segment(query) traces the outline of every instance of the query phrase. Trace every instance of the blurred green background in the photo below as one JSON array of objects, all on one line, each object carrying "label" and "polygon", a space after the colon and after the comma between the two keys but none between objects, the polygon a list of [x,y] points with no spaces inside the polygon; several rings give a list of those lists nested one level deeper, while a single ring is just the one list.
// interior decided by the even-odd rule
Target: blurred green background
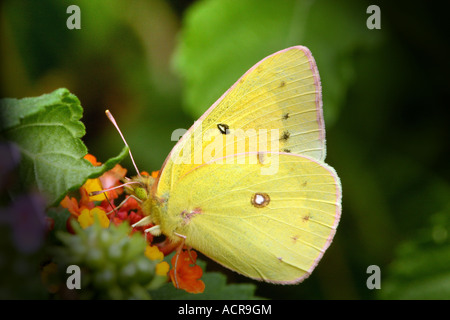
[{"label": "blurred green background", "polygon": [[[446,10],[435,3],[403,1],[297,1],[217,0],[188,1],[138,0],[133,1],[51,0],[30,1],[10,0],[1,3],[1,97],[22,97],[42,95],[64,86],[79,98],[85,111],[83,119],[87,132],[84,141],[90,150],[102,163],[122,150],[122,140],[104,115],[104,109],[111,109],[130,145],[140,170],[157,171],[175,143],[170,139],[172,131],[178,128],[187,128],[232,84],[250,67],[265,56],[292,45],[304,45],[310,48],[316,60],[322,81],[327,138],[327,162],[336,169],[343,186],[343,213],[335,240],[310,278],[297,286],[277,286],[255,282],[258,296],[280,299],[450,299],[450,172],[448,164],[450,131],[448,112],[450,93],[447,23]],[[68,5],[77,4],[81,10],[81,30],[69,30],[66,26]],[[377,4],[381,10],[381,29],[369,30],[365,24],[370,15],[366,11],[370,4]],[[368,289],[366,282],[369,265],[378,265],[381,271],[381,289]],[[253,282],[225,270],[208,260],[208,268],[225,272],[230,282]],[[134,171],[128,159],[122,163],[134,175]]]}]

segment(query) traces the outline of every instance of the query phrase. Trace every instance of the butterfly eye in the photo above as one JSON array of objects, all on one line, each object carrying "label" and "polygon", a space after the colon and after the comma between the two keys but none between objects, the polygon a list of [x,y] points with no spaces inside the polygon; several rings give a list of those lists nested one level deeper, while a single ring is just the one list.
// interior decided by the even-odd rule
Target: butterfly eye
[{"label": "butterfly eye", "polygon": [[228,134],[230,133],[229,126],[226,124],[217,124],[217,126],[219,130],[222,134]]},{"label": "butterfly eye", "polygon": [[252,197],[251,201],[252,205],[258,208],[260,208],[264,207],[268,205],[270,201],[270,198],[268,194],[264,193],[255,193]]}]

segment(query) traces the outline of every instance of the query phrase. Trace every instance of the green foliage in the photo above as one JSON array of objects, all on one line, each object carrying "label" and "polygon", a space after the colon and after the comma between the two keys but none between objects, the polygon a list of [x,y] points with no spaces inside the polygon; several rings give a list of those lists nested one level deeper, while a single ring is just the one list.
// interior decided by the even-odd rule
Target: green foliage
[{"label": "green foliage", "polygon": [[396,257],[389,267],[386,278],[379,293],[380,299],[448,299],[450,295],[450,205],[445,208],[445,209],[431,216],[430,222],[428,226],[423,228],[415,239],[403,242],[397,249]]},{"label": "green foliage", "polygon": [[104,172],[110,169],[127,155],[127,148],[123,149],[120,155],[107,161],[101,166],[95,167],[88,161],[82,158],[87,154],[87,149],[80,138],[85,135],[85,127],[80,120],[83,110],[78,99],[66,89],[58,89],[51,93],[35,98],[16,99],[12,98],[2,99],[1,104],[1,115],[2,121],[0,130],[7,140],[13,142],[20,148],[21,160],[19,168],[19,180],[20,190],[26,190],[34,186],[46,196],[48,205],[57,205],[64,196],[70,191],[78,189],[88,178],[98,177]]},{"label": "green foliage", "polygon": [[[353,2],[340,3],[335,1],[269,1],[247,0],[240,1],[214,0],[198,1],[189,9],[184,18],[184,26],[174,60],[175,66],[185,81],[184,102],[187,111],[197,118],[235,82],[248,69],[267,55],[291,46],[302,45],[310,48],[319,66],[319,71],[322,81],[325,107],[324,112],[329,125],[335,119],[344,100],[349,86],[352,82],[355,67],[348,55],[361,48],[366,49],[379,41],[379,35],[369,34],[368,29],[358,27],[365,24],[365,15],[355,15],[356,12],[365,10],[364,5]],[[328,26],[333,24],[341,26],[330,33]],[[327,24],[319,23],[325,19]]]}]

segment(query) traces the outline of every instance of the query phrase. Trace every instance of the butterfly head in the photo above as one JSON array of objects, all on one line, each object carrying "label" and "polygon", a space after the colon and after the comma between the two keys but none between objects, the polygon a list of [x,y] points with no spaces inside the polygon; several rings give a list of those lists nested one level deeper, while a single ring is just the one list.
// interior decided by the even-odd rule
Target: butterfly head
[{"label": "butterfly head", "polygon": [[128,184],[125,186],[125,190],[127,194],[132,195],[139,199],[143,201],[143,202],[147,200],[150,194],[151,190],[152,187],[155,181],[155,178],[149,175],[141,174],[141,175],[130,178],[129,181],[133,183]]}]

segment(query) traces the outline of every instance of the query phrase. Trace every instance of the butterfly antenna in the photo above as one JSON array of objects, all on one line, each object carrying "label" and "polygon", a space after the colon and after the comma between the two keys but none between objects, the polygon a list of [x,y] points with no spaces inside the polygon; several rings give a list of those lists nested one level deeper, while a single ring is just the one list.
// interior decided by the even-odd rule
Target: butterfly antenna
[{"label": "butterfly antenna", "polygon": [[116,129],[119,133],[124,143],[128,148],[129,150],[129,154],[131,158],[132,162],[139,177],[141,177],[140,173],[137,167],[135,162],[128,144],[127,143],[122,133],[117,124],[117,123],[109,110],[106,110],[105,113]]},{"label": "butterfly antenna", "polygon": [[101,190],[97,191],[93,191],[89,193],[89,196],[95,196],[110,191],[121,188],[127,185],[136,184],[141,184],[140,182],[136,181],[132,181],[130,182],[124,183],[117,186],[106,189]]}]

